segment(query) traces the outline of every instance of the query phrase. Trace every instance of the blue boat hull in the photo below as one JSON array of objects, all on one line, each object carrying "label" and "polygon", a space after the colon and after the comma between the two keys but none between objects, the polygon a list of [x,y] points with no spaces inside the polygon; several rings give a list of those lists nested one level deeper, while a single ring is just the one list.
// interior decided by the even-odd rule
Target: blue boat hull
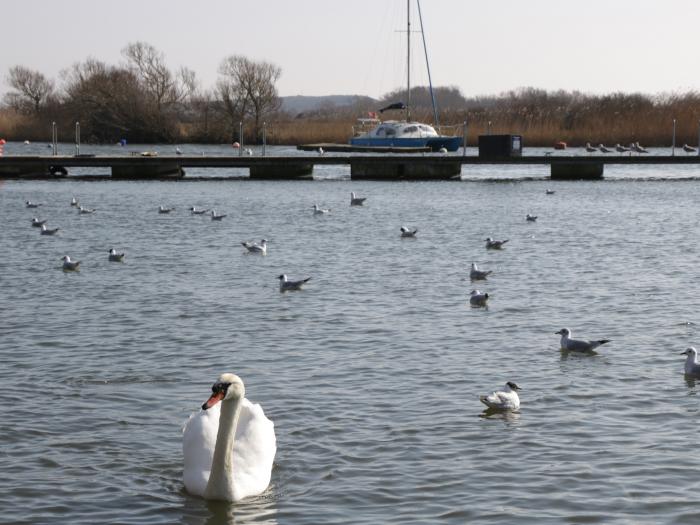
[{"label": "blue boat hull", "polygon": [[461,137],[443,136],[436,137],[414,138],[379,138],[355,137],[350,140],[350,144],[354,146],[396,147],[430,147],[432,151],[439,151],[442,147],[451,152],[457,151],[461,144]]}]

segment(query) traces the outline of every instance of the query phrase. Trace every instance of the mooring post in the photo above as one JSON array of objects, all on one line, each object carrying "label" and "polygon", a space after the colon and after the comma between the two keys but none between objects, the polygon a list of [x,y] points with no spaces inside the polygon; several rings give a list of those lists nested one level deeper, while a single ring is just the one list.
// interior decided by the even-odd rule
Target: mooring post
[{"label": "mooring post", "polygon": [[673,122],[673,126],[672,143],[672,156],[675,156],[675,152],[676,134],[676,119],[674,118],[672,122]]},{"label": "mooring post", "polygon": [[463,156],[466,156],[467,140],[467,123],[466,119],[463,123]]},{"label": "mooring post", "polygon": [[52,152],[53,156],[57,156],[57,132],[56,121],[52,122]]},{"label": "mooring post", "polygon": [[266,122],[263,122],[263,139],[262,152],[262,156],[264,157],[266,153]]},{"label": "mooring post", "polygon": [[244,145],[243,138],[243,124],[241,120],[239,123],[239,156],[243,156],[243,143]]},{"label": "mooring post", "polygon": [[80,153],[80,126],[79,122],[75,122],[75,143],[76,155],[77,157]]},{"label": "mooring post", "polygon": [[488,130],[487,134],[490,135],[491,135],[491,128],[492,122],[490,121],[488,121]]}]

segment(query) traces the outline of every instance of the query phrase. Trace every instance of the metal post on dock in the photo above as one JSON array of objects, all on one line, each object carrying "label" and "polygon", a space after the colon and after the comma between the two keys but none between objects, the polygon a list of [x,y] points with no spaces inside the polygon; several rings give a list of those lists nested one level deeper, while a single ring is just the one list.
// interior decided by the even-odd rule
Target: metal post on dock
[{"label": "metal post on dock", "polygon": [[239,123],[239,156],[243,156],[243,124],[241,120]]},{"label": "metal post on dock", "polygon": [[700,157],[700,119],[698,122],[698,154]]},{"label": "metal post on dock", "polygon": [[80,126],[79,122],[75,122],[75,154],[76,156],[80,155]]},{"label": "metal post on dock", "polygon": [[490,135],[491,135],[491,128],[492,122],[490,121],[488,121],[488,130],[487,134]]},{"label": "metal post on dock", "polygon": [[676,119],[673,119],[673,126],[672,145],[672,156],[675,156],[676,133]]},{"label": "metal post on dock", "polygon": [[266,153],[266,122],[263,122],[263,137],[262,152],[262,156],[264,157]]},{"label": "metal post on dock", "polygon": [[463,156],[466,156],[467,140],[467,123],[466,119],[463,123]]},{"label": "metal post on dock", "polygon": [[57,132],[56,121],[52,122],[52,152],[53,156],[57,156]]}]

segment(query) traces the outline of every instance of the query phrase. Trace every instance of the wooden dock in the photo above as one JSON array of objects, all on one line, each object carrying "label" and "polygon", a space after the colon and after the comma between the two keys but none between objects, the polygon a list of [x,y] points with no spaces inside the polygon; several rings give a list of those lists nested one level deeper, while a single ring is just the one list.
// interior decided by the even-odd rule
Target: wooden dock
[{"label": "wooden dock", "polygon": [[[590,179],[602,178],[604,165],[616,164],[629,165],[683,165],[700,164],[700,155],[656,156],[652,155],[568,156],[547,155],[500,158],[484,158],[451,154],[330,155],[309,155],[271,156],[156,156],[149,157],[119,156],[0,156],[0,179],[46,179],[71,178],[71,168],[109,168],[113,179],[187,179],[186,168],[246,168],[250,170],[250,177],[256,179],[312,179],[314,165],[349,165],[352,179],[411,180],[445,180],[458,178],[462,172],[462,167],[472,165],[536,165],[551,166],[551,178]],[[89,178],[110,179],[109,175]]]}]

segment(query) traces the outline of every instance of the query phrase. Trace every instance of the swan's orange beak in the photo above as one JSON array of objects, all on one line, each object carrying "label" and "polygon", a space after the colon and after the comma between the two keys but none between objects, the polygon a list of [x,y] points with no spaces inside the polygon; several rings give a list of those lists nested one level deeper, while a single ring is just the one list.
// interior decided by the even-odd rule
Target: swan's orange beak
[{"label": "swan's orange beak", "polygon": [[217,403],[223,400],[225,396],[225,391],[219,391],[214,393],[213,393],[211,397],[202,405],[202,409],[205,410],[209,409]]}]

